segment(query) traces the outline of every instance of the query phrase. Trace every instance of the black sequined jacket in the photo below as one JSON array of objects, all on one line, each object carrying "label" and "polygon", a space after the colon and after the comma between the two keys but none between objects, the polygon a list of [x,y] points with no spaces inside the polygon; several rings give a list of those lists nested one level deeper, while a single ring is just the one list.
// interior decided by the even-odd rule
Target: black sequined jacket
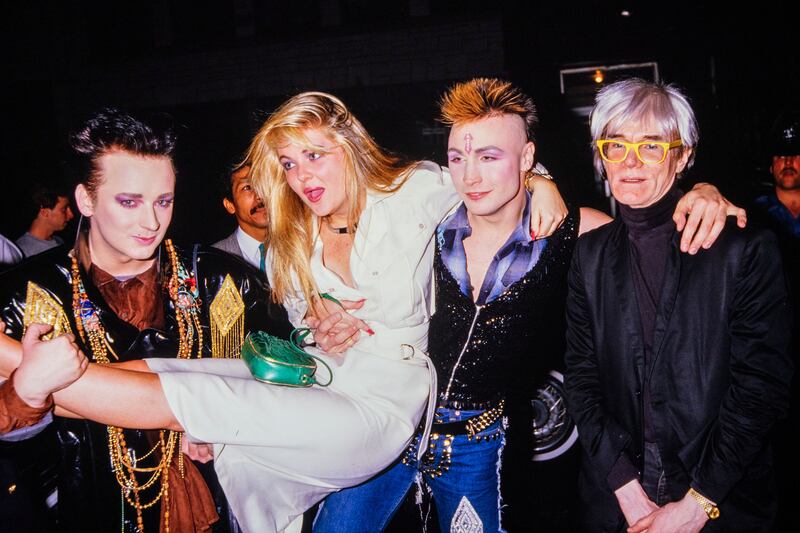
[{"label": "black sequined jacket", "polygon": [[[124,524],[120,515],[121,501],[120,489],[110,465],[106,426],[83,420],[75,420],[56,417],[55,431],[45,432],[33,439],[15,445],[14,460],[19,471],[23,471],[36,461],[39,472],[54,472],[58,491],[58,527],[60,531],[109,531],[130,530],[136,525],[135,511],[126,503]],[[184,252],[178,250],[179,259],[187,271],[195,271],[201,305],[200,320],[203,331],[204,357],[211,354],[211,337],[208,319],[209,307],[226,276],[230,274],[245,303],[245,330],[258,329],[286,338],[292,328],[282,307],[271,302],[268,285],[260,273],[242,260],[213,248],[198,247]],[[73,291],[70,270],[70,259],[62,249],[38,255],[0,276],[0,315],[6,323],[6,334],[18,339],[22,336],[27,283],[31,281],[43,289],[63,307],[77,341],[88,356],[91,352],[78,335],[72,308]],[[141,331],[122,320],[111,311],[85,271],[81,267],[81,276],[88,299],[94,304],[107,335],[109,344],[121,361],[151,357],[175,357],[178,349],[178,327],[173,304],[166,291],[171,268],[166,250],[162,249],[160,270],[164,286],[165,324],[163,329],[148,328]],[[154,444],[145,431],[125,430],[127,446],[146,452]],[[145,515],[146,524],[155,524],[154,531],[158,526],[157,505]],[[57,450],[58,456],[43,464],[41,449]],[[52,446],[33,441],[57,438],[57,444]]]},{"label": "black sequined jacket", "polygon": [[462,293],[457,282],[443,262],[438,244],[434,261],[436,311],[431,320],[429,332],[429,352],[439,375],[439,404],[484,409],[494,406],[511,393],[531,396],[544,373],[560,365],[563,353],[559,347],[563,345],[563,310],[566,286],[566,275],[577,236],[579,216],[577,211],[570,214],[560,228],[550,238],[539,260],[529,272],[495,299],[477,307],[471,297]]}]

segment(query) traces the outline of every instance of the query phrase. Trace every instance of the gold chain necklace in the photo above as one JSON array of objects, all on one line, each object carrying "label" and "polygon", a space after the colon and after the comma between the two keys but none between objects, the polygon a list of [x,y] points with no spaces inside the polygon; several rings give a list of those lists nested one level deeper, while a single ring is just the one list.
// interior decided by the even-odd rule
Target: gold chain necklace
[{"label": "gold chain necklace", "polygon": [[[134,450],[127,447],[123,429],[115,426],[107,426],[109,451],[112,467],[125,500],[136,509],[138,531],[142,533],[144,529],[142,511],[153,506],[163,498],[164,512],[164,530],[169,533],[169,468],[177,447],[179,475],[184,476],[183,455],[180,451],[182,432],[160,430],[158,443],[144,455],[137,458]],[[198,293],[196,280],[185,269],[179,261],[171,240],[165,240],[165,246],[169,256],[171,271],[168,286],[169,295],[175,309],[179,332],[178,358],[190,359],[194,350],[198,358],[202,356],[202,330],[199,319]],[[90,347],[93,361],[100,364],[109,364],[108,352],[111,348],[97,310],[88,298],[81,278],[76,255],[71,252],[71,272],[73,292],[73,311],[78,332],[83,342]],[[152,455],[158,449],[161,453],[161,459],[154,467],[141,467],[137,464]],[[158,493],[149,501],[142,503],[140,494],[161,480]],[[141,485],[136,474],[149,474],[149,478]]]}]

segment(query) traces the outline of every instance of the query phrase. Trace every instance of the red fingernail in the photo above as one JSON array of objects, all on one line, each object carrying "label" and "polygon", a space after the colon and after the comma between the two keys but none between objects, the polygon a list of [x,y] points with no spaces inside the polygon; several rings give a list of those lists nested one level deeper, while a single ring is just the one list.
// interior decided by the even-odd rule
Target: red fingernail
[{"label": "red fingernail", "polygon": [[357,303],[361,303],[366,301],[366,298],[362,298],[356,301]]},{"label": "red fingernail", "polygon": [[369,328],[365,331],[370,335],[374,335],[376,333],[370,328]]},{"label": "red fingernail", "polygon": [[531,237],[532,239],[536,239],[536,233],[533,231],[531,231]]}]

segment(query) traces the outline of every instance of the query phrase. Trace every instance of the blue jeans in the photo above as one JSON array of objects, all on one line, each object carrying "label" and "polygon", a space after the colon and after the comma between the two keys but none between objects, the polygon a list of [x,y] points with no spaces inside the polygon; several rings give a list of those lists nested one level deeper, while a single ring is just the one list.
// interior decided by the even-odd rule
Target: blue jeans
[{"label": "blue jeans", "polygon": [[[435,502],[442,532],[493,532],[502,531],[500,524],[500,459],[505,441],[502,420],[498,420],[470,440],[465,434],[452,437],[441,435],[431,439],[429,449],[420,462],[416,459],[419,436],[397,462],[377,476],[363,484],[330,495],[323,503],[313,526],[314,533],[374,533],[384,530],[411,488],[420,475],[429,488]],[[439,408],[436,419],[446,422],[458,421],[477,415],[481,411],[458,411]]]}]

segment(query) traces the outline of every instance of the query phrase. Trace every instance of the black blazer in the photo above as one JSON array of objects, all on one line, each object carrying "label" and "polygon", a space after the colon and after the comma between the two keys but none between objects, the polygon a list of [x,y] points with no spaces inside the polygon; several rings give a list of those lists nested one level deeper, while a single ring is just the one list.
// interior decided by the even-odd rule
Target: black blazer
[{"label": "black blazer", "polygon": [[772,424],[787,411],[792,364],[788,351],[790,329],[785,280],[777,247],[770,233],[738,229],[729,224],[712,248],[692,256],[679,252],[679,234],[674,234],[654,329],[652,365],[646,369],[640,320],[633,286],[627,229],[619,219],[579,238],[571,266],[567,307],[566,391],[570,411],[578,427],[584,455],[580,483],[587,527],[593,531],[615,531],[625,522],[606,479],[621,454],[625,454],[641,472],[643,451],[642,388],[645,375],[649,375],[654,428],[667,477],[667,492],[673,501],[683,498],[690,485],[720,505],[720,519],[708,522],[706,529],[754,531],[770,527],[775,512],[771,456],[766,436]]}]

